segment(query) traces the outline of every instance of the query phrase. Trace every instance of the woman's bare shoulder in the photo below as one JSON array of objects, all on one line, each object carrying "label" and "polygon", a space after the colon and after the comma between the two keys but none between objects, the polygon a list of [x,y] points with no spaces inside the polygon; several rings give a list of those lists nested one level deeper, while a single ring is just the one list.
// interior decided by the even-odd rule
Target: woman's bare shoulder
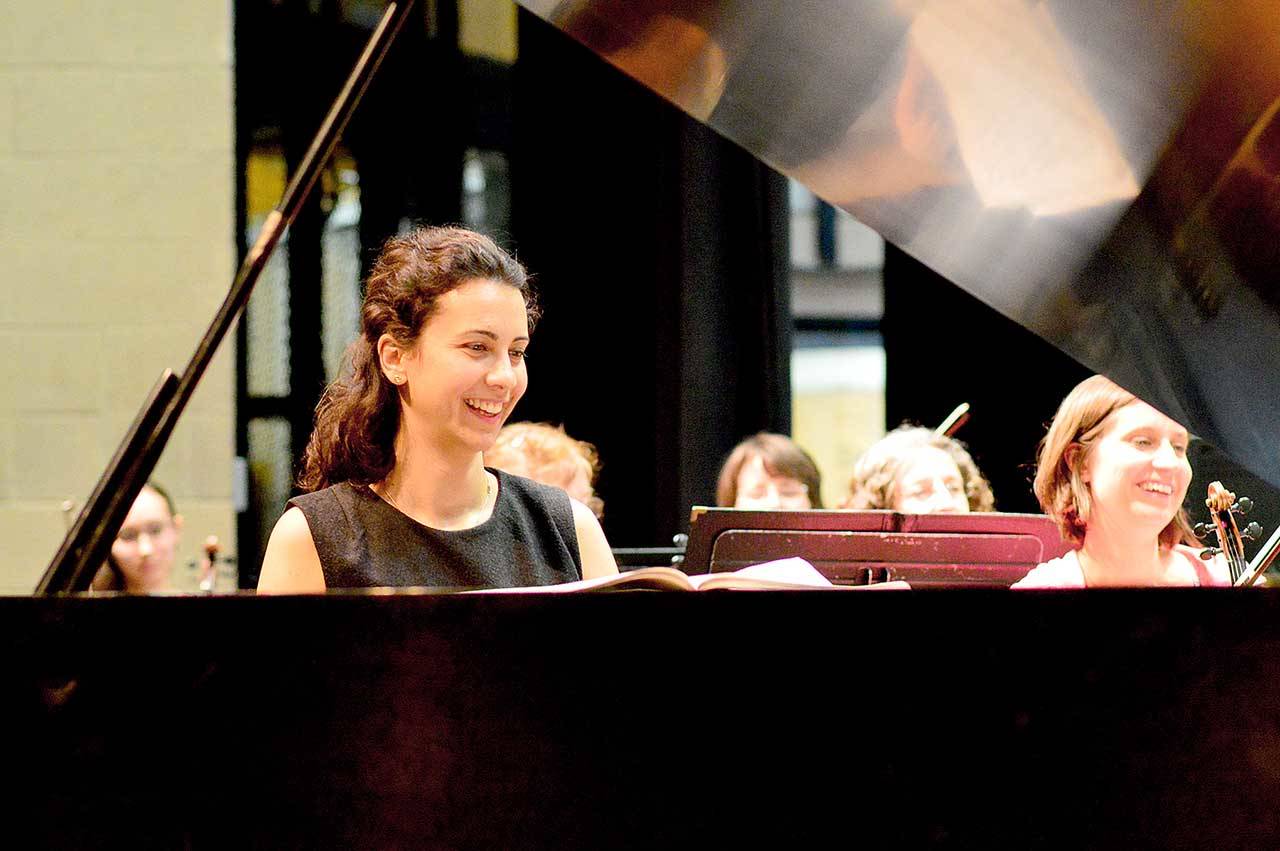
[{"label": "woman's bare shoulder", "polygon": [[259,578],[258,593],[296,593],[323,592],[326,587],[318,553],[306,518],[300,508],[290,507],[278,520],[269,539]]}]

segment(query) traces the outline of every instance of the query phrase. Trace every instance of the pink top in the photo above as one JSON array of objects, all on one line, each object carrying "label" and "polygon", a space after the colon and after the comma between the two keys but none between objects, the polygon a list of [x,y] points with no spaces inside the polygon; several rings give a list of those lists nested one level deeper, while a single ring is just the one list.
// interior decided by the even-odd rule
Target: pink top
[{"label": "pink top", "polygon": [[[1013,584],[1014,589],[1086,588],[1085,578],[1077,556],[1077,551],[1073,550],[1062,557],[1037,565],[1024,578]],[[1174,551],[1190,560],[1195,571],[1198,586],[1230,586],[1229,569],[1224,559],[1220,555],[1207,562],[1199,558],[1199,550],[1183,545],[1176,545]]]}]

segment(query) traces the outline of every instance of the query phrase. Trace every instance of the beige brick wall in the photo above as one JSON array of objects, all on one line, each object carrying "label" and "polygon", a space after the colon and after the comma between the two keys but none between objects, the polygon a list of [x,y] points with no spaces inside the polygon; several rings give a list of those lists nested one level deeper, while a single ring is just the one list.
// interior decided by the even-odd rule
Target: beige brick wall
[{"label": "beige brick wall", "polygon": [[[0,562],[0,593],[28,593],[55,551],[64,531],[62,500],[84,501],[162,367],[182,371],[235,272],[231,20],[230,0],[96,0],[10,0],[0,6],[0,258],[0,528],[7,554]],[[157,471],[188,520],[179,564],[195,558],[202,537],[213,532],[234,546],[234,519],[230,504],[233,443],[233,356],[227,343],[181,421]],[[191,581],[180,568],[179,584]]]},{"label": "beige brick wall", "polygon": [[517,37],[516,32],[516,7],[512,0],[463,0],[459,4],[459,38],[462,49],[469,54],[483,56],[509,63],[515,61]]}]

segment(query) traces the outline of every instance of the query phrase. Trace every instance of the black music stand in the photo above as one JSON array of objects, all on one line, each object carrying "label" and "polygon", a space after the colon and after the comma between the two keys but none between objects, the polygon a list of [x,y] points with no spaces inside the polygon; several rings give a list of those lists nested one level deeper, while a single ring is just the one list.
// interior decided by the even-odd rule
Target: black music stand
[{"label": "black music stand", "polygon": [[795,556],[805,558],[835,584],[856,585],[903,579],[914,587],[1006,587],[1026,575],[1036,564],[1063,555],[1069,550],[1052,519],[1042,515],[997,513],[910,515],[887,511],[766,511],[694,507],[683,569],[689,574],[731,571],[759,562]]}]

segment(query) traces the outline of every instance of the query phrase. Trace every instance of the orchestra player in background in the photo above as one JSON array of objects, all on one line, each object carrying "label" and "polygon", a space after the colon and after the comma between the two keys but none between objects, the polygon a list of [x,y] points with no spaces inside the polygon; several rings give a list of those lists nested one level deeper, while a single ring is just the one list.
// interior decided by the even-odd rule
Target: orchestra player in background
[{"label": "orchestra player in background", "polygon": [[728,455],[718,478],[716,500],[717,506],[756,509],[780,509],[801,510],[822,508],[820,473],[811,456],[790,438],[780,434],[761,432],[740,442]]},{"label": "orchestra player in background", "polygon": [[182,515],[178,514],[168,493],[156,482],[148,482],[140,491],[129,511],[111,548],[112,559],[97,572],[91,584],[91,591],[122,591],[133,594],[144,594],[170,591],[173,587],[173,573],[184,521]]},{"label": "orchestra player in background", "polygon": [[994,511],[994,497],[990,485],[960,441],[919,426],[904,425],[895,429],[869,448],[856,462],[850,484],[850,495],[841,507],[853,509],[882,509],[914,514],[985,512]]},{"label": "orchestra player in background", "polygon": [[1062,536],[1076,548],[1063,557],[1038,565],[1014,588],[1077,588],[1107,586],[1231,585],[1227,565],[1219,556],[1208,562],[1199,558],[1199,548],[1182,506],[1192,475],[1188,454],[1189,431],[1105,377],[1095,375],[1077,385],[1061,404],[1040,447],[1034,489],[1042,509],[1058,523]]},{"label": "orchestra player in background", "polygon": [[493,446],[484,453],[485,465],[563,489],[574,499],[589,507],[598,519],[603,517],[603,502],[594,490],[600,467],[598,452],[593,444],[570,437],[563,427],[542,423],[521,422],[506,425],[501,429]]}]

